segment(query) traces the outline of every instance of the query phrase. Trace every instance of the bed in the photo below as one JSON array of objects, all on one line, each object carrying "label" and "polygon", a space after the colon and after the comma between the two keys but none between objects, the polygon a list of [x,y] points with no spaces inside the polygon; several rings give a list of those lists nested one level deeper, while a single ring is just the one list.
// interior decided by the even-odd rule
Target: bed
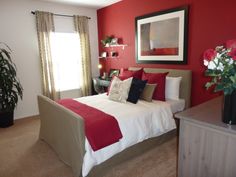
[{"label": "bed", "polygon": [[[74,173],[76,177],[82,177],[83,162],[85,157],[88,152],[86,152],[85,147],[87,148],[86,139],[84,131],[84,124],[83,120],[80,116],[73,112],[67,109],[53,101],[43,96],[38,96],[38,100],[40,115],[41,122],[40,133],[40,138],[49,144],[56,152],[62,161],[71,166]],[[146,150],[155,146],[167,140],[175,135],[175,131],[173,126],[170,126],[170,129],[164,133],[159,134],[160,136],[147,139],[148,140],[143,139],[137,144],[132,144],[123,150],[110,158],[106,158],[101,164],[97,165],[87,172],[83,174],[83,176],[94,177],[100,177],[107,173],[111,167],[141,153]],[[187,70],[159,69],[153,68],[145,68],[143,71],[151,73],[158,73],[169,72],[168,76],[176,77],[181,76],[182,78],[180,89],[180,98],[185,100],[185,104],[184,108],[188,108],[190,106],[191,84],[191,71]],[[131,70],[137,70],[140,68],[128,68]],[[81,98],[80,101],[86,101],[87,98]],[[99,97],[106,97],[102,95]]]}]

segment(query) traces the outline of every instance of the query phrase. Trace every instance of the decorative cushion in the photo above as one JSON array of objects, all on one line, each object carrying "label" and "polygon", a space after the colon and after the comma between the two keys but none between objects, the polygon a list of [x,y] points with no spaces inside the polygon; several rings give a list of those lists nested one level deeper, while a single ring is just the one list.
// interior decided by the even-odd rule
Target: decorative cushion
[{"label": "decorative cushion", "polygon": [[146,84],[142,93],[140,96],[140,99],[142,99],[146,101],[151,102],[152,100],[153,94],[157,85],[158,84]]},{"label": "decorative cushion", "polygon": [[165,96],[167,99],[178,100],[179,100],[180,82],[181,84],[182,77],[166,77],[166,81]]},{"label": "decorative cushion", "polygon": [[123,81],[121,81],[118,77],[114,77],[111,84],[109,93],[108,98],[114,101],[122,102],[125,103],[128,97],[129,92],[131,85],[132,81],[132,77],[127,79]]},{"label": "decorative cushion", "polygon": [[144,88],[147,82],[147,80],[143,80],[145,81],[135,78],[133,78],[130,89],[127,101],[131,102],[135,104],[137,103],[140,96],[143,91]]},{"label": "decorative cushion", "polygon": [[125,79],[130,78],[128,77],[133,77],[139,79],[143,78],[142,77],[143,69],[142,67],[140,70],[135,71],[131,71],[127,69],[121,69],[121,74],[120,72],[119,78],[124,80]]},{"label": "decorative cushion", "polygon": [[115,77],[117,77],[122,81],[131,77],[133,76],[126,77],[125,75],[124,77],[122,76],[113,76],[109,85],[107,89],[107,95],[109,95],[111,84],[114,78]]},{"label": "decorative cushion", "polygon": [[156,88],[154,92],[153,97],[154,100],[158,100],[165,101],[165,86],[166,76],[168,73],[169,72],[163,73],[147,73],[143,72],[142,79],[143,80],[148,80],[148,83],[151,84],[156,84],[159,86],[157,87]]},{"label": "decorative cushion", "polygon": [[[134,71],[130,71],[126,68],[127,69],[121,68],[120,71],[121,72],[118,77],[120,80],[124,80],[128,78],[132,77],[140,79],[142,78],[143,68],[139,69],[141,70]],[[107,95],[109,95],[110,87],[112,85],[110,84],[107,90]],[[112,84],[112,81],[114,77],[113,76],[111,82]]]},{"label": "decorative cushion", "polygon": [[113,80],[116,76],[113,76],[107,89],[107,95],[109,95],[111,84]]}]

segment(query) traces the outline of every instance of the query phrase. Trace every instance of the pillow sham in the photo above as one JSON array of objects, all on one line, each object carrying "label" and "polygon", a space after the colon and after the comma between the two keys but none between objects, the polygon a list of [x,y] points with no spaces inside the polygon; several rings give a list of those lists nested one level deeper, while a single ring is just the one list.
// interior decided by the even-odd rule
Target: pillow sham
[{"label": "pillow sham", "polygon": [[143,91],[141,95],[140,94],[140,99],[142,99],[146,101],[151,102],[152,100],[153,94],[157,85],[158,84],[148,84],[148,82],[145,86]]},{"label": "pillow sham", "polygon": [[179,100],[180,82],[181,84],[182,77],[166,77],[166,84],[165,95],[167,99],[178,100]]},{"label": "pillow sham", "polygon": [[119,76],[120,79],[124,79],[123,80],[128,78],[131,77],[135,78],[140,79],[142,78],[143,68],[141,68],[141,69],[136,71],[132,71],[127,69],[121,69],[121,72]]},{"label": "pillow sham", "polygon": [[142,80],[148,80],[148,83],[151,84],[156,84],[159,86],[157,87],[156,87],[152,98],[155,100],[165,101],[165,86],[166,76],[168,73],[169,72],[163,73],[147,73],[143,72],[142,76]]},{"label": "pillow sham", "polygon": [[125,103],[128,97],[129,92],[131,85],[132,81],[132,77],[127,79],[123,81],[119,79],[119,78],[115,76],[112,81],[111,84],[109,93],[108,98],[114,101],[122,102]]},{"label": "pillow sham", "polygon": [[147,80],[142,80],[135,78],[133,78],[132,81],[128,97],[127,101],[128,101],[135,104],[137,103],[140,96],[143,91],[144,88],[147,82]]}]

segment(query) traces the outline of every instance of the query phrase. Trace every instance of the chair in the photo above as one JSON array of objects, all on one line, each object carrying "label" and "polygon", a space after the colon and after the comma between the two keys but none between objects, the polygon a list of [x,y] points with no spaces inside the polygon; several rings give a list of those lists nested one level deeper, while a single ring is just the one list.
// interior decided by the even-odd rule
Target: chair
[{"label": "chair", "polygon": [[99,81],[99,79],[97,78],[93,78],[93,85],[94,89],[97,94],[100,94],[105,92],[105,90],[103,86],[100,86]]}]

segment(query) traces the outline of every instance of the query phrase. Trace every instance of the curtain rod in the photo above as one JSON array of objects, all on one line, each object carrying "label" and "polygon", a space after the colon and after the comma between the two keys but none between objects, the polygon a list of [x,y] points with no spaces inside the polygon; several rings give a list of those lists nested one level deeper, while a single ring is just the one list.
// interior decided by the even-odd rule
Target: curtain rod
[{"label": "curtain rod", "polygon": [[[70,15],[58,14],[53,13],[53,15],[58,16],[69,17],[73,17],[73,15]],[[31,11],[32,14],[35,15],[35,11]],[[86,18],[90,19],[92,18],[88,17]]]}]

